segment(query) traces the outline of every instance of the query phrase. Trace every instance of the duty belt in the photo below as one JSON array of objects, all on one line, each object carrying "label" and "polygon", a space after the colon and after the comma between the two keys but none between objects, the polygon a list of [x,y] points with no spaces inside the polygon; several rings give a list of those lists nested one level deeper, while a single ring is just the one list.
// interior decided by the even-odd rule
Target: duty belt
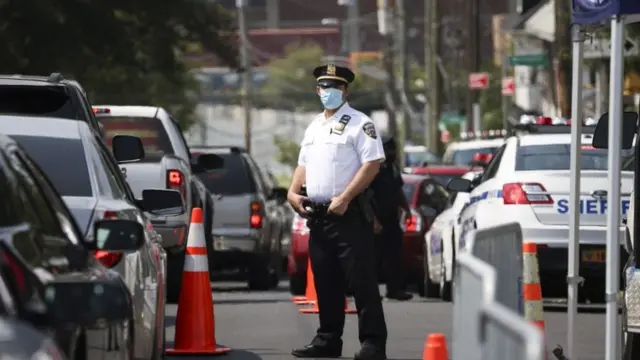
[{"label": "duty belt", "polygon": [[307,212],[311,218],[323,218],[327,216],[328,214],[328,210],[330,203],[331,202],[314,203],[316,202],[308,202],[302,205],[304,206],[304,207]]}]

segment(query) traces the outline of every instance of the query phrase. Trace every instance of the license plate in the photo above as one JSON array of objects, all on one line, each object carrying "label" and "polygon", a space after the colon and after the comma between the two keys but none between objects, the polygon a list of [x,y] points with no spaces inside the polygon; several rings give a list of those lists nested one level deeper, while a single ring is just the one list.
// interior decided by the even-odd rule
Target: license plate
[{"label": "license plate", "polygon": [[581,257],[583,262],[592,263],[604,263],[606,260],[606,250],[584,250],[586,251],[582,251],[582,253]]},{"label": "license plate", "polygon": [[227,242],[225,238],[221,237],[214,237],[214,250],[216,251],[220,251],[227,250],[228,248]]}]

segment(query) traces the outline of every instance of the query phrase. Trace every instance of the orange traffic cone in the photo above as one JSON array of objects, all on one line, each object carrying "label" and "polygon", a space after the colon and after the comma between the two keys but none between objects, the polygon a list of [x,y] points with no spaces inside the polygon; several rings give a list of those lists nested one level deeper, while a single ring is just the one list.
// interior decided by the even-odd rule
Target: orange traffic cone
[{"label": "orange traffic cone", "polygon": [[423,360],[448,360],[448,354],[445,335],[441,333],[433,333],[429,334],[425,342],[424,350],[423,355]]},{"label": "orange traffic cone", "polygon": [[534,243],[523,243],[523,287],[524,315],[525,319],[537,325],[544,333],[545,327],[543,312],[543,302],[541,289],[537,256],[537,245]]},{"label": "orange traffic cone", "polygon": [[300,299],[296,300],[294,297],[294,304],[299,305],[311,305],[316,302],[317,297],[315,287],[313,274],[311,268],[311,264],[310,259],[308,259],[307,274],[307,279],[305,295]]},{"label": "orange traffic cone", "polygon": [[[315,287],[314,277],[309,261],[309,265],[307,271],[307,298],[308,304],[313,306],[307,308],[299,309],[299,312],[305,314],[315,314],[319,313],[319,309],[317,299],[317,295]],[[349,306],[348,300],[345,296],[345,314],[353,314],[358,312],[354,309],[350,309]]]},{"label": "orange traffic cone", "polygon": [[166,355],[207,355],[228,353],[232,349],[218,346],[215,337],[215,325],[212,293],[209,275],[206,244],[204,234],[202,208],[193,208],[187,243],[176,322],[174,348],[166,351]]}]

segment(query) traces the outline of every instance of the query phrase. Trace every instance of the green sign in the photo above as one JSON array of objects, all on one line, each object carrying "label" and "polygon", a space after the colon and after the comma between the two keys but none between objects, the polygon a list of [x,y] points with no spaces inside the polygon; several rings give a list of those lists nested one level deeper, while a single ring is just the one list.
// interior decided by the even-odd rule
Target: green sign
[{"label": "green sign", "polygon": [[529,55],[521,55],[509,56],[509,60],[512,66],[549,66],[549,58],[547,54],[531,54]]}]

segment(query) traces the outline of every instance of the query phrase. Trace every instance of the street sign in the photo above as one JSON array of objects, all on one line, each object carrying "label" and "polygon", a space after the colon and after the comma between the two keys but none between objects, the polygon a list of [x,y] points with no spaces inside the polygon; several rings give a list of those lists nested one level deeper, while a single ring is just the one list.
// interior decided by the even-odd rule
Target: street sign
[{"label": "street sign", "polygon": [[515,92],[515,85],[514,78],[512,77],[504,77],[502,80],[502,95],[507,96],[513,96]]},{"label": "street sign", "polygon": [[[584,42],[584,59],[594,59],[609,58],[611,54],[611,44],[610,39],[594,38]],[[626,37],[623,47],[625,57],[630,56],[637,56],[640,54],[640,50],[638,47],[637,41],[633,39]]]},{"label": "street sign", "polygon": [[547,54],[543,53],[539,54],[530,54],[509,56],[509,61],[512,66],[533,66],[531,67],[540,66],[548,66],[549,62],[549,58]]},{"label": "street sign", "polygon": [[481,73],[470,73],[469,75],[468,84],[468,88],[471,89],[485,89],[488,87],[489,81],[489,74],[485,72]]}]

